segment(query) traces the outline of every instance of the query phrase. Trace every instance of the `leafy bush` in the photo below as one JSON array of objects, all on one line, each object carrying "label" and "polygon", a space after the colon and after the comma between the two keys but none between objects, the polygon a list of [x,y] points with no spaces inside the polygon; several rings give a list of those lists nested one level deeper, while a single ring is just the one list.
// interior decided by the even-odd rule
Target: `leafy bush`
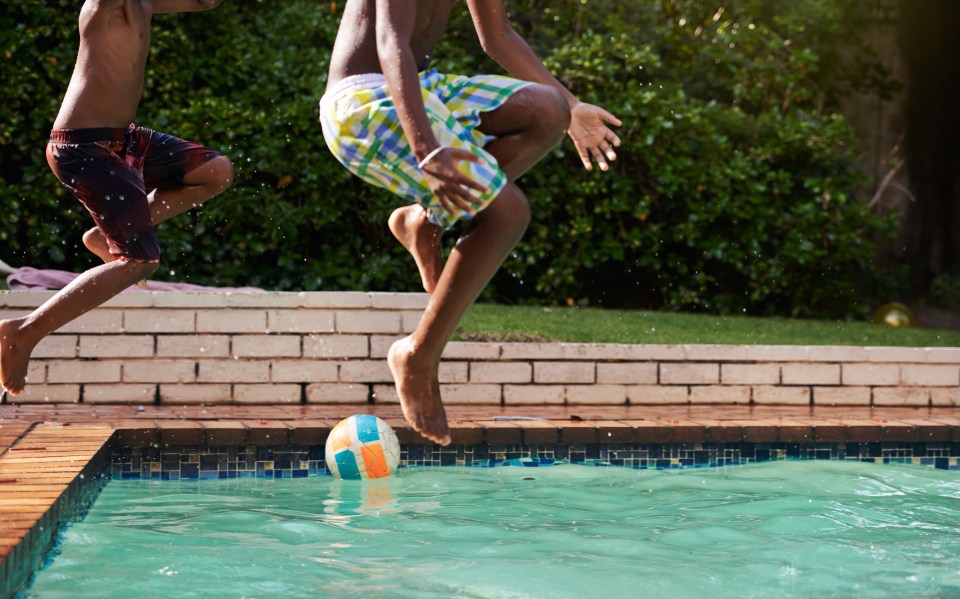
[{"label": "leafy bush", "polygon": [[[695,0],[649,2],[516,0],[508,2],[514,24],[554,72],[582,99],[603,105],[622,118],[620,158],[610,173],[584,172],[569,140],[519,182],[534,206],[534,223],[486,293],[488,299],[558,303],[574,300],[601,305],[804,315],[850,315],[863,311],[863,289],[875,289],[884,276],[873,264],[872,238],[893,233],[893,222],[874,216],[855,197],[866,181],[856,167],[856,140],[836,108],[838,99],[851,88],[879,89],[887,83],[856,42],[854,6],[842,0],[745,1],[724,9]],[[337,164],[325,147],[315,113],[341,8],[336,2],[233,0],[208,13],[155,17],[154,46],[138,122],[218,148],[234,160],[238,175],[233,188],[196,211],[160,226],[164,260],[159,277],[218,285],[254,285],[277,289],[345,289],[418,290],[420,284],[411,260],[389,234],[385,218],[397,204],[392,195],[361,183]],[[10,215],[0,235],[9,263],[80,270],[95,263],[81,250],[80,236],[90,221],[77,202],[62,190],[46,166],[42,150],[71,71],[76,51],[76,6],[65,0],[0,5],[0,72],[5,83],[0,121],[0,210]],[[436,54],[440,69],[466,73],[498,70],[481,52],[466,11],[459,7]]]},{"label": "leafy bush", "polygon": [[960,309],[960,276],[954,276],[945,274],[936,277],[931,285],[931,298],[935,305],[945,308]]},{"label": "leafy bush", "polygon": [[847,315],[862,311],[862,288],[879,289],[886,278],[874,269],[870,231],[892,235],[895,223],[875,216],[854,197],[867,181],[856,167],[857,139],[835,107],[846,88],[863,87],[862,68],[846,72],[838,40],[856,41],[850,30],[857,25],[843,3],[813,0],[801,3],[742,2],[726,10],[701,2],[619,3],[607,11],[588,12],[591,2],[561,12],[545,3],[523,24],[529,38],[557,41],[547,65],[584,99],[602,104],[624,118],[618,175],[581,174],[568,145],[560,152],[568,158],[559,165],[536,170],[521,183],[534,202],[537,215],[525,249],[507,265],[517,281],[529,281],[543,294],[617,305],[665,305],[677,308],[725,312]]}]

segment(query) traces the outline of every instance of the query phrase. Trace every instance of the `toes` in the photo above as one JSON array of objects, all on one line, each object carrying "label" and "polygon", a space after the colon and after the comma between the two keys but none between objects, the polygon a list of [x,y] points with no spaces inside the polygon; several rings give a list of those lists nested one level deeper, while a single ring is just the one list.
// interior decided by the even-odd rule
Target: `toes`
[{"label": "toes", "polygon": [[414,429],[423,437],[440,445],[445,446],[451,444],[451,438],[448,428],[437,422],[425,422],[423,418],[417,418],[408,420]]}]

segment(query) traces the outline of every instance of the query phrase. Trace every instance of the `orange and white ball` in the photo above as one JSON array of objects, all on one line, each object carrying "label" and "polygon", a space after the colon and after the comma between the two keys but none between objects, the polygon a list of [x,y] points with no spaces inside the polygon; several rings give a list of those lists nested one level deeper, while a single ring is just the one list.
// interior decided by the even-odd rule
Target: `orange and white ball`
[{"label": "orange and white ball", "polygon": [[373,415],[353,415],[339,422],[332,430],[326,442],[325,451],[325,461],[333,475],[342,479],[371,479],[389,477],[396,471],[400,457],[400,446],[394,431],[385,421]]}]

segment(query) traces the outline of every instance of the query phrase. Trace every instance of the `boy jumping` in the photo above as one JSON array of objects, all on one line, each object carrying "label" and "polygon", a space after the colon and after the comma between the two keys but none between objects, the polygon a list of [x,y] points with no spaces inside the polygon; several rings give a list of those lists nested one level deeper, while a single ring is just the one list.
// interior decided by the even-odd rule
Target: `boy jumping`
[{"label": "boy jumping", "polygon": [[224,0],[85,0],[79,16],[80,43],[77,62],[46,149],[47,162],[59,180],[88,210],[96,226],[82,235],[85,246],[105,262],[85,272],[26,317],[0,321],[0,384],[14,396],[23,392],[30,354],[41,339],[150,275],[158,268],[160,253],[154,225],[195,207],[231,186],[234,171],[230,160],[212,149],[132,124],[141,97],[150,44],[150,27],[153,14],[207,10],[217,7]]},{"label": "boy jumping", "polygon": [[[427,68],[433,49],[446,30],[449,14],[457,0],[348,0],[333,49],[326,90],[320,102],[320,117],[326,142],[338,161],[367,182],[390,190],[412,203],[391,213],[389,229],[414,258],[430,301],[414,333],[392,344],[387,357],[406,420],[423,436],[442,445],[450,444],[449,430],[441,399],[438,375],[441,354],[457,323],[524,233],[530,219],[530,206],[515,181],[569,134],[575,144],[585,168],[591,169],[591,158],[605,171],[620,140],[606,124],[620,125],[620,120],[601,108],[581,102],[554,78],[510,25],[502,0],[466,0],[484,51],[515,78],[487,75],[468,77],[448,75]],[[458,239],[445,265],[441,263],[440,235],[459,218],[471,218],[471,227]]]}]

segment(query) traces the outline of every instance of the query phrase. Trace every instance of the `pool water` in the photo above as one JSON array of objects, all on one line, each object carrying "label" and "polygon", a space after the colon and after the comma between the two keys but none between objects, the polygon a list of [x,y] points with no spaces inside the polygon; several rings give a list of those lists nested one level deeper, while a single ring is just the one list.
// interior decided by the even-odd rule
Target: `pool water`
[{"label": "pool water", "polygon": [[955,472],[927,468],[834,461],[782,461],[735,467],[666,471],[562,465],[543,468],[409,468],[390,479],[361,483],[316,476],[308,479],[205,481],[110,481],[84,520],[68,527],[48,564],[36,577],[24,596],[43,598],[178,597],[415,597],[419,598],[698,597],[960,596],[960,481]]}]

